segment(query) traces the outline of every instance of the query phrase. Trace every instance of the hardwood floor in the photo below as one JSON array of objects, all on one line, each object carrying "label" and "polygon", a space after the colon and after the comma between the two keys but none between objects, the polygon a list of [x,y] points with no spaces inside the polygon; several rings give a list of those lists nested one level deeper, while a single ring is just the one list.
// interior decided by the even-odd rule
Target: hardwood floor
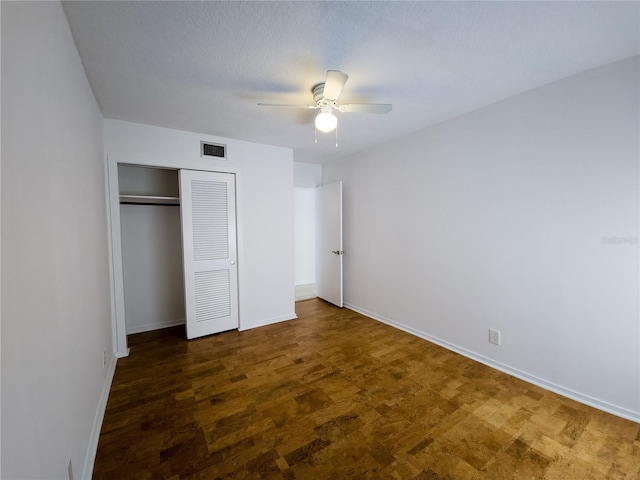
[{"label": "hardwood floor", "polygon": [[317,299],[296,304],[299,319],[243,332],[234,331],[187,342],[180,327],[130,336],[131,356],[119,360],[100,437],[93,479],[407,479],[542,479],[553,480],[640,479],[640,425],[585,406],[546,391],[346,309],[337,309]]}]

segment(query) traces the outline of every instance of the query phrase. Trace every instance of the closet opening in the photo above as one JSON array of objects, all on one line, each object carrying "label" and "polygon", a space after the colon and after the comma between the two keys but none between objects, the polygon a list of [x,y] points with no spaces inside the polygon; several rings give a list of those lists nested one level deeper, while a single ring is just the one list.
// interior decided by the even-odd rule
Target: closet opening
[{"label": "closet opening", "polygon": [[119,199],[124,293],[124,310],[126,321],[126,335],[160,329],[185,324],[185,302],[181,230],[179,181],[177,169],[118,164]]},{"label": "closet opening", "polygon": [[[109,199],[113,289],[113,332],[116,357],[128,356],[127,335],[184,324],[186,338],[191,339],[239,328],[238,250],[237,252],[235,173],[215,171],[200,165],[186,169],[175,162],[134,159],[127,161],[111,156],[107,162]],[[194,162],[185,162],[185,168]]]}]

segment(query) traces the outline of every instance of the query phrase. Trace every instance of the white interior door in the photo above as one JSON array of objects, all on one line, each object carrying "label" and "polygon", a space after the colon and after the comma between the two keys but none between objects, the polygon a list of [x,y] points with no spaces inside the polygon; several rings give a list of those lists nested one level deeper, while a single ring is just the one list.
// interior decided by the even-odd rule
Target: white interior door
[{"label": "white interior door", "polygon": [[316,296],[340,307],[343,307],[343,253],[342,230],[342,181],[316,188]]},{"label": "white interior door", "polygon": [[187,338],[191,339],[232,329],[238,328],[238,292],[237,288],[235,192],[234,174],[229,174],[187,170],[180,170],[180,185],[182,236],[184,263],[184,273]]}]

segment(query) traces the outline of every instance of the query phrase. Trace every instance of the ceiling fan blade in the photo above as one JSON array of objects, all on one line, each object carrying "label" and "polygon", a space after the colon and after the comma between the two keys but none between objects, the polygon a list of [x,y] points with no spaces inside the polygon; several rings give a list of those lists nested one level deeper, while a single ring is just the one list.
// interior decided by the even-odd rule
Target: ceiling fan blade
[{"label": "ceiling fan blade", "polygon": [[316,109],[319,107],[316,105],[305,105],[283,104],[277,104],[261,103],[256,104],[259,106],[276,107],[284,107],[299,108],[312,109]]},{"label": "ceiling fan blade", "polygon": [[392,109],[392,104],[345,104],[337,107],[340,112],[351,113],[365,113],[384,114],[389,113]]},{"label": "ceiling fan blade", "polygon": [[342,92],[345,84],[349,77],[344,73],[340,71],[336,70],[327,71],[324,88],[323,95],[326,99],[331,100],[337,100]]}]

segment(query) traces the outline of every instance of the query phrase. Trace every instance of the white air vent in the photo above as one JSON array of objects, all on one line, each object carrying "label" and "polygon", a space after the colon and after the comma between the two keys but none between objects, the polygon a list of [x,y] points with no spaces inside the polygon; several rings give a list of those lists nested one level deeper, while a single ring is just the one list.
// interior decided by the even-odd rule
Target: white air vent
[{"label": "white air vent", "polygon": [[219,158],[226,159],[226,145],[209,143],[205,142],[201,142],[201,157],[214,157]]}]

